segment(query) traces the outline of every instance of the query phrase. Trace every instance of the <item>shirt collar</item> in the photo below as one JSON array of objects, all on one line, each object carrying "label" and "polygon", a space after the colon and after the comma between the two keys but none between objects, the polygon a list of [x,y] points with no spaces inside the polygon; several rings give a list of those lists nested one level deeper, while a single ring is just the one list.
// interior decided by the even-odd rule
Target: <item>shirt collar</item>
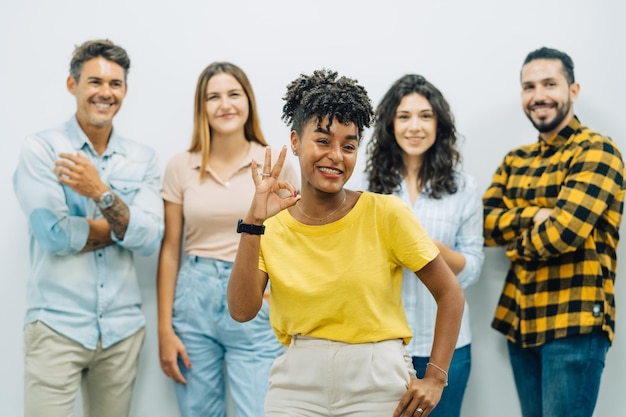
[{"label": "shirt collar", "polygon": [[[84,150],[85,148],[89,149],[95,155],[96,153],[91,143],[85,133],[80,126],[75,115],[73,115],[66,124],[66,131],[67,129],[69,139],[73,146],[77,150]],[[102,156],[106,156],[118,153],[124,155],[127,153],[122,139],[116,132],[115,128],[113,127],[106,149]]]},{"label": "shirt collar", "polygon": [[560,147],[570,139],[570,137],[577,133],[582,129],[582,125],[575,114],[571,119],[567,126],[560,130],[556,135],[545,141],[539,135],[538,141],[542,143],[551,147]]},{"label": "shirt collar", "polygon": [[[241,164],[238,168],[238,170],[245,168],[250,166],[253,158],[256,159],[258,168],[261,169],[263,167],[265,147],[261,145],[254,141],[250,141],[250,145],[249,151],[246,157],[242,160]],[[202,156],[200,151],[190,152],[190,164],[192,169],[197,169],[199,170],[201,166]],[[259,157],[259,148],[261,148],[263,153],[263,157]],[[210,172],[210,168],[207,164],[206,172]]]}]

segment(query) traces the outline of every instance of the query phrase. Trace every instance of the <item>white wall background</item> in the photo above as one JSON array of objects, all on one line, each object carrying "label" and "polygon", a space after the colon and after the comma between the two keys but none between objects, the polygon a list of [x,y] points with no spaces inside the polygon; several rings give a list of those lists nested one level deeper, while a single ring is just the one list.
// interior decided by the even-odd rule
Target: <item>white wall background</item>
[{"label": "white wall background", "polygon": [[[625,90],[624,75],[626,43],[625,4],[617,0],[529,0],[514,3],[494,0],[386,1],[347,0],[291,1],[286,0],[242,1],[180,0],[176,2],[113,0],[102,2],[71,0],[5,0],[0,3],[0,81],[0,188],[2,215],[0,302],[0,416],[21,416],[23,411],[22,319],[25,308],[25,283],[28,272],[27,227],[12,191],[10,178],[15,165],[20,142],[26,134],[64,122],[75,110],[74,100],[64,87],[73,46],[91,38],[106,37],[128,49],[132,62],[127,99],[115,123],[122,134],[155,146],[163,166],[170,157],[188,146],[192,123],[192,104],[196,78],[205,66],[215,60],[230,60],[245,69],[255,89],[265,136],[277,147],[288,141],[288,129],[279,121],[285,85],[301,73],[326,66],[358,79],[368,90],[375,105],[393,81],[408,72],[421,73],[441,89],[456,114],[458,129],[463,135],[464,168],[476,177],[483,191],[504,154],[512,147],[535,140],[536,133],[521,111],[518,79],[522,60],[529,51],[544,45],[566,50],[574,59],[577,79],[583,87],[575,111],[584,123],[610,137],[626,152],[626,125],[623,119]],[[520,417],[520,413],[503,337],[489,327],[508,264],[500,249],[488,249],[481,281],[468,291],[474,335],[472,372],[463,410],[464,417]],[[142,353],[132,412],[133,417],[178,417],[172,386],[159,369],[157,352],[155,292],[156,257],[138,259],[147,325],[147,336]],[[623,390],[626,368],[626,326],[621,307],[626,299],[626,270],[620,261],[616,286],[618,307],[617,336],[608,357],[595,417],[623,416],[626,402]],[[619,250],[620,259],[626,259],[625,242]]]}]

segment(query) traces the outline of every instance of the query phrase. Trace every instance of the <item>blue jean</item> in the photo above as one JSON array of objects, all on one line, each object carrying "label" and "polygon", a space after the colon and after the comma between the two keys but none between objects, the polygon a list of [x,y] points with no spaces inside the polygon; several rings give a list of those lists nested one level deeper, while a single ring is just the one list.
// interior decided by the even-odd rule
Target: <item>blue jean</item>
[{"label": "blue jean", "polygon": [[[429,417],[459,417],[460,415],[463,398],[469,377],[471,365],[471,346],[469,344],[455,350],[448,372],[449,385],[444,388],[440,402],[429,415]],[[414,367],[418,378],[423,378],[426,370],[426,366],[429,361],[430,357],[412,357]]]},{"label": "blue jean", "polygon": [[520,344],[508,342],[508,350],[523,417],[591,417],[595,407],[606,356],[610,343],[606,334],[601,331],[589,334],[578,335],[555,340],[538,347],[522,348]]},{"label": "blue jean", "polygon": [[187,369],[180,361],[179,366],[188,384],[175,384],[178,403],[182,417],[224,417],[226,413],[225,391],[226,380],[239,417],[263,417],[264,402],[269,382],[269,371],[274,360],[285,350],[277,339],[269,323],[269,311],[266,302],[255,319],[241,324],[231,318],[227,307],[226,290],[233,263],[219,260],[189,256],[182,265],[177,280],[174,304],[173,322],[174,330],[185,346],[192,366]]}]

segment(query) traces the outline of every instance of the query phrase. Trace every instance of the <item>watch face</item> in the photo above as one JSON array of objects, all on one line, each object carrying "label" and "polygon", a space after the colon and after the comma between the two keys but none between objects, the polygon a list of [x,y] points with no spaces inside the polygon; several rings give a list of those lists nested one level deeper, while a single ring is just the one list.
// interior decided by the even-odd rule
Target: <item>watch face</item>
[{"label": "watch face", "polygon": [[106,194],[103,199],[103,203],[107,206],[111,206],[113,203],[113,195],[111,194]]},{"label": "watch face", "polygon": [[112,193],[110,192],[105,192],[101,197],[100,201],[98,202],[98,206],[102,208],[108,208],[112,206],[114,202],[114,197]]}]

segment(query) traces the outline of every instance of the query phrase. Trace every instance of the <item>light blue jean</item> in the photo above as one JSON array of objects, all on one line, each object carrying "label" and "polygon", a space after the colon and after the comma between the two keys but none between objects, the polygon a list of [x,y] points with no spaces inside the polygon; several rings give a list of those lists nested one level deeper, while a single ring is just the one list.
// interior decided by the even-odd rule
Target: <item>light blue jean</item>
[{"label": "light blue jean", "polygon": [[555,340],[538,347],[523,348],[518,344],[508,342],[509,355],[523,416],[528,417],[591,417],[595,407],[606,356],[610,343],[606,334],[602,332],[573,336]]},{"label": "light blue jean", "polygon": [[187,381],[186,385],[175,383],[178,404],[182,417],[224,417],[226,413],[225,388],[227,383],[238,417],[262,417],[265,397],[268,389],[269,371],[275,358],[285,351],[270,326],[268,305],[264,302],[261,310],[255,319],[245,323],[236,322],[229,315],[226,298],[226,291],[233,263],[219,260],[189,256],[182,265],[177,280],[174,304],[173,323],[174,330],[185,346],[191,362],[191,368],[187,368],[179,361],[180,368]]},{"label": "light blue jean", "polygon": [[[429,415],[429,417],[459,417],[460,415],[463,398],[468,381],[471,367],[471,345],[467,345],[455,350],[448,371],[449,385],[444,388],[440,402]],[[412,357],[413,364],[418,378],[423,378],[425,373],[427,363],[429,362],[429,357]]]}]

